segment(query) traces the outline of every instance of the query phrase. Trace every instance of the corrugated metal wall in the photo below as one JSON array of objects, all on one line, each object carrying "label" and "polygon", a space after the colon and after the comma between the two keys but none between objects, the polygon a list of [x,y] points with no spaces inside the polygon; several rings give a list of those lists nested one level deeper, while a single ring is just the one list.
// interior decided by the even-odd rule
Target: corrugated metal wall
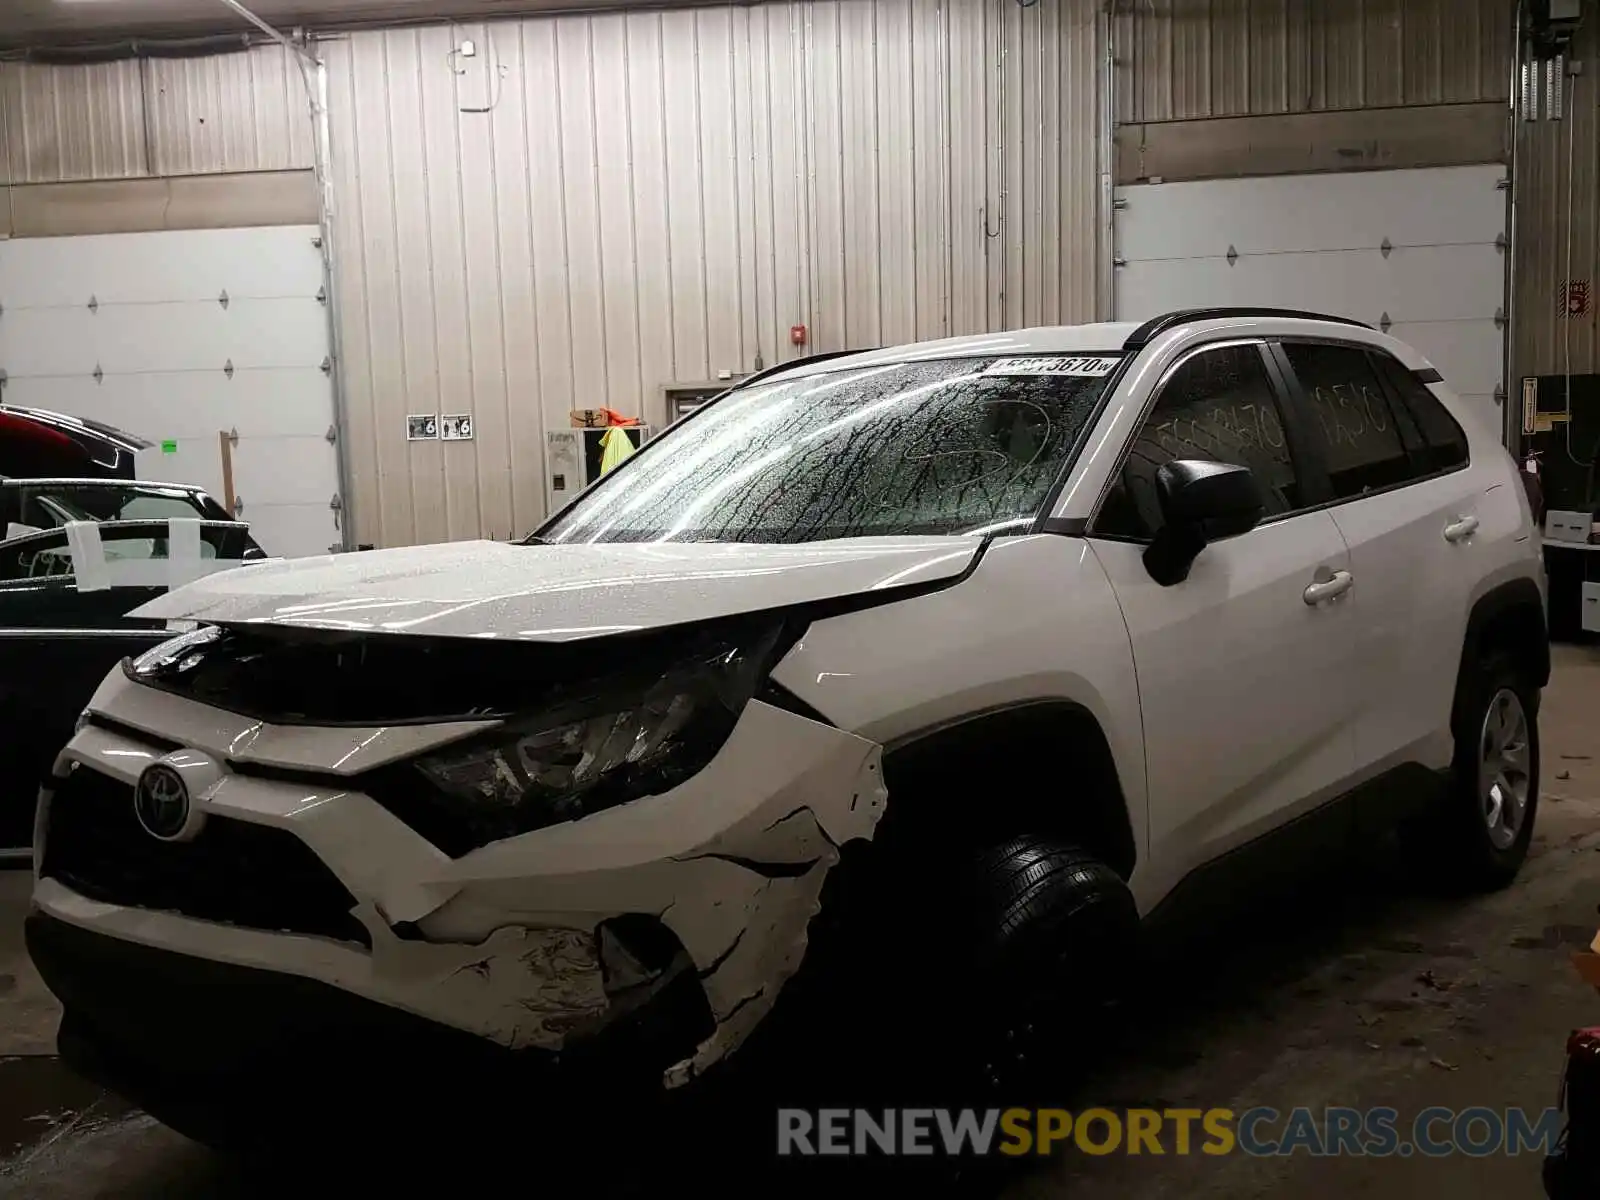
[{"label": "corrugated metal wall", "polygon": [[[1600,372],[1600,343],[1597,339],[1597,310],[1600,306],[1600,159],[1600,15],[1600,6],[1589,4],[1569,57],[1583,63],[1583,74],[1564,77],[1562,120],[1548,120],[1548,91],[1539,88],[1539,121],[1517,121],[1518,157],[1517,283],[1514,316],[1513,376]],[[1566,280],[1589,285],[1589,310],[1581,315],[1567,316]]]},{"label": "corrugated metal wall", "polygon": [[[1513,63],[1512,0],[1125,0],[1111,30],[1117,55],[1118,120],[1134,123],[1230,116],[1508,100]],[[1564,119],[1518,122],[1518,238],[1511,375],[1546,374],[1600,370],[1600,7],[1589,2],[1571,55],[1585,70],[1564,80]],[[1566,316],[1567,279],[1590,285],[1590,308],[1581,317]],[[1547,110],[1546,93],[1540,88],[1540,111]]]},{"label": "corrugated metal wall", "polygon": [[153,59],[78,66],[49,66],[18,62],[0,62],[0,182],[21,184],[311,168],[313,153],[307,102],[297,69],[281,47],[263,46],[246,52],[189,59]]},{"label": "corrugated metal wall", "polygon": [[[544,510],[544,433],[572,407],[604,403],[660,421],[659,385],[746,370],[791,355],[789,325],[808,325],[812,351],[1094,316],[1096,262],[1097,0],[799,0],[758,6],[561,18],[359,34],[325,44],[332,72],[344,353],[361,539],[391,543],[527,529]],[[1113,21],[1118,119],[1144,122],[1505,100],[1511,65],[1510,0],[1117,0]],[[67,67],[0,62],[0,185],[311,167],[314,154],[297,71],[279,48],[216,57]],[[1520,123],[1520,209],[1513,374],[1600,370],[1600,12],[1590,3],[1575,54],[1589,69],[1568,81],[1566,120]],[[405,412],[470,411],[477,417],[474,443],[406,443]],[[1591,284],[1590,311],[1564,317],[1567,278]],[[450,57],[462,36],[482,49],[472,61]]]},{"label": "corrugated metal wall", "polygon": [[[1045,0],[1024,10],[1012,0],[819,0],[815,2],[528,20],[358,34],[330,45],[344,360],[360,540],[388,544],[527,532],[546,510],[545,430],[568,425],[568,409],[603,405],[661,423],[660,386],[741,373],[800,354],[1024,325],[1092,319],[1096,300],[1096,0]],[[473,443],[406,442],[406,413],[473,413]],[[810,329],[806,351],[790,346],[791,325]],[[471,60],[451,52],[466,37],[480,50]]]},{"label": "corrugated metal wall", "polygon": [[1132,122],[1480,101],[1507,98],[1511,52],[1512,0],[1121,0],[1113,34],[1119,61],[1118,116]]}]

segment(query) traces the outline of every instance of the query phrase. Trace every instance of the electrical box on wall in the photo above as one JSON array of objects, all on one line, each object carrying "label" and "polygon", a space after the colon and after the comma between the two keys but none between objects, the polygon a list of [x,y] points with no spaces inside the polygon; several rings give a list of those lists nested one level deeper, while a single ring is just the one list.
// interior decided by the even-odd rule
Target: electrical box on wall
[{"label": "electrical box on wall", "polygon": [[1536,57],[1547,59],[1566,51],[1582,21],[1582,5],[1580,0],[1534,0],[1527,12],[1527,20],[1524,28]]},{"label": "electrical box on wall", "polygon": [[[602,439],[609,430],[605,428],[573,428],[548,432],[546,471],[549,512],[554,513],[601,476],[600,466],[603,453]],[[653,429],[648,425],[613,427],[623,430],[636,447],[641,446],[653,436]]]},{"label": "electrical box on wall", "polygon": [[1523,405],[1524,449],[1538,458],[1540,480],[1549,509],[1591,512],[1600,504],[1600,475],[1595,464],[1600,458],[1600,374],[1579,374],[1530,377],[1523,380]]}]

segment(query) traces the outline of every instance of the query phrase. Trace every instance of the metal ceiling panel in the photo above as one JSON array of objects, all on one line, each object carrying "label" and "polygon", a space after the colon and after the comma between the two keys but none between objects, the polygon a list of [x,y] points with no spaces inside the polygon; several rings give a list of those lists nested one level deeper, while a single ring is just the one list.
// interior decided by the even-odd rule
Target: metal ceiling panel
[{"label": "metal ceiling panel", "polygon": [[246,52],[200,57],[48,66],[29,62],[0,62],[0,183],[26,184],[202,174],[231,171],[275,171],[311,168],[314,159],[307,103],[298,72],[286,50],[266,43]]},{"label": "metal ceiling panel", "polygon": [[[191,36],[247,32],[251,28],[219,0],[3,0],[0,4],[0,47],[51,46],[103,42],[125,37]],[[283,27],[338,28],[406,22],[436,22],[456,17],[486,18],[620,8],[619,0],[256,0],[247,5],[263,19]],[[646,0],[626,7],[692,7],[681,0],[652,5]]]}]

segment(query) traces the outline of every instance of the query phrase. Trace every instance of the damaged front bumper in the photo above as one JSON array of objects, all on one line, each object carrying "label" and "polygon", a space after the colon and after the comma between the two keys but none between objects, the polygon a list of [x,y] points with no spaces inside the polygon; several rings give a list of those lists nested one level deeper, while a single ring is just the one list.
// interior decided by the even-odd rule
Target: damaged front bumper
[{"label": "damaged front bumper", "polygon": [[[41,972],[69,1009],[104,1032],[120,999],[117,979],[85,987],[84,934],[216,965],[299,980],[513,1050],[571,1059],[593,1044],[648,1044],[664,1085],[679,1086],[734,1051],[764,1018],[803,958],[825,879],[847,842],[871,838],[886,805],[880,746],[760,701],[750,703],[722,751],[705,770],[675,790],[450,859],[365,794],[230,769],[242,745],[271,745],[279,763],[316,770],[372,742],[373,731],[319,729],[302,738],[112,677],[90,704],[97,720],[81,728],[57,765],[65,780],[41,799],[34,902]],[[135,824],[131,807],[136,779],[175,742],[217,766],[215,779],[191,798],[206,823],[188,844],[158,843]],[[331,872],[349,934],[306,918],[318,863],[292,861],[302,850]],[[70,826],[90,791],[106,810],[90,830]],[[173,1004],[229,1005],[210,991],[171,998]],[[269,856],[250,840],[267,832],[278,840]],[[271,904],[274,882],[285,894],[282,914]],[[258,875],[268,858],[281,863],[264,882]],[[162,876],[162,886],[138,878],[140,869]]]}]

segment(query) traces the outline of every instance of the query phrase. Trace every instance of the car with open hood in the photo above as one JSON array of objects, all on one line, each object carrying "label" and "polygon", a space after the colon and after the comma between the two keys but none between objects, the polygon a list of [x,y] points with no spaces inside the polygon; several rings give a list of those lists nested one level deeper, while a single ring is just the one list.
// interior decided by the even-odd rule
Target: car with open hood
[{"label": "car with open hood", "polygon": [[[1109,978],[1142,926],[1255,865],[1274,869],[1394,825],[1421,862],[1486,887],[1509,881],[1528,851],[1538,794],[1537,707],[1549,669],[1537,538],[1515,467],[1493,431],[1412,347],[1350,320],[1268,310],[1205,310],[1156,319],[961,338],[793,364],[737,386],[647,444],[520,544],[474,542],[247,566],[172,589],[133,614],[177,623],[174,638],[113,668],[89,701],[41,796],[29,949],[63,1007],[62,1055],[179,1128],[218,1145],[309,1112],[354,1079],[448,1093],[420,1063],[493,1062],[514,1071],[605,1060],[612,1079],[675,1089],[728,1061],[806,979],[829,970],[852,1025],[882,1032],[922,1016],[937,1023],[940,1052],[1009,1079],[1062,992]],[[925,984],[893,1010],[873,989],[893,979]]]}]

